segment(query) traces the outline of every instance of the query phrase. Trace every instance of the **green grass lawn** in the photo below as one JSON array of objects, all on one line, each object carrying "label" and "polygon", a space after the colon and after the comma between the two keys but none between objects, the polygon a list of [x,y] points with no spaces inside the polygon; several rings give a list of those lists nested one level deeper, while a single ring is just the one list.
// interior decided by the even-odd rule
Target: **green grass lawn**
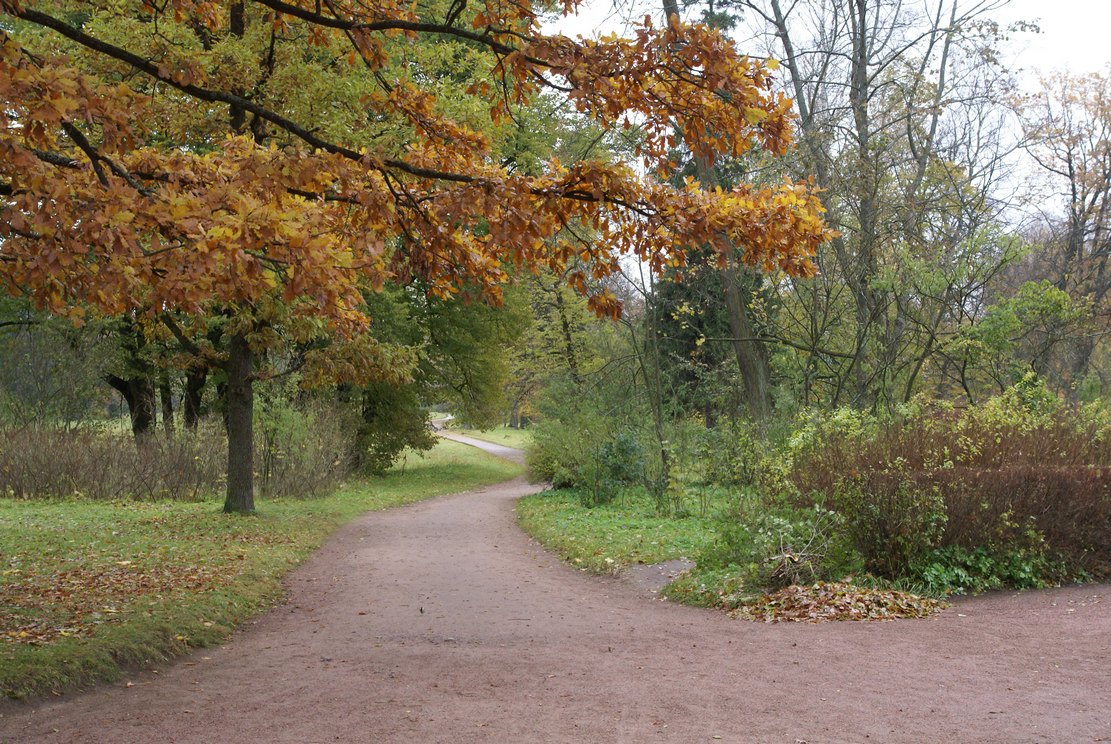
[{"label": "green grass lawn", "polygon": [[412,454],[385,476],[352,483],[327,498],[260,501],[257,516],[222,515],[220,499],[197,503],[57,501],[53,502],[0,500],[0,690],[10,697],[26,697],[118,678],[124,665],[149,666],[190,649],[218,643],[227,637],[237,624],[282,598],[281,578],[323,542],[337,527],[362,513],[503,481],[520,474],[522,468],[461,444],[443,441],[423,459]]},{"label": "green grass lawn", "polygon": [[635,563],[654,563],[680,558],[694,559],[717,534],[716,522],[712,518],[690,516],[678,519],[658,515],[650,498],[642,492],[629,491],[614,503],[589,509],[582,506],[576,491],[559,490],[539,493],[521,499],[517,506],[518,519],[523,529],[540,542],[574,564],[596,572],[610,572]]},{"label": "green grass lawn", "polygon": [[449,429],[450,432],[497,444],[524,450],[532,442],[532,435],[528,429],[515,429],[503,426],[483,431],[470,429],[458,428]]}]

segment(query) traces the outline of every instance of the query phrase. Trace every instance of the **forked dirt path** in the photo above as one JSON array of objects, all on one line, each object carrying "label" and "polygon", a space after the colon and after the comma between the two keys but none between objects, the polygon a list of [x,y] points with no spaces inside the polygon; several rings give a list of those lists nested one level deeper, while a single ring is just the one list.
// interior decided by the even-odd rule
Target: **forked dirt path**
[{"label": "forked dirt path", "polygon": [[206,650],[130,681],[42,704],[0,706],[0,740],[7,742],[140,742],[355,742],[378,743],[557,742],[1086,742],[1111,741],[1111,588],[1105,585],[1021,594],[1001,594],[965,600],[933,620],[812,625],[766,625],[735,621],[718,613],[662,603],[627,581],[588,576],[563,564],[521,533],[514,522],[513,499],[536,488],[518,480],[503,485],[364,516],[345,528],[289,580],[289,601],[250,624],[223,648]]}]

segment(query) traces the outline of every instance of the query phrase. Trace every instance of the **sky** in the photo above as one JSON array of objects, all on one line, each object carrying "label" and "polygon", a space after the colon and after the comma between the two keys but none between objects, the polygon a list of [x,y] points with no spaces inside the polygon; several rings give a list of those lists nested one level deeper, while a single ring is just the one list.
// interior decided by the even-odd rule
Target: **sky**
[{"label": "sky", "polygon": [[1074,73],[1104,72],[1111,63],[1111,46],[1108,35],[1111,30],[1111,4],[1104,0],[1014,0],[996,14],[1000,22],[1020,19],[1036,21],[1041,28],[1041,34],[1024,34],[1009,44],[1017,64],[1025,71],[1040,70],[1047,72],[1057,69]]},{"label": "sky", "polygon": [[[1111,3],[1106,0],[1012,0],[990,16],[1005,24],[1019,20],[1037,22],[1041,32],[1016,34],[1010,38],[1004,51],[1013,69],[1022,71],[1021,79],[1032,84],[1037,80],[1037,71],[1065,70],[1074,73],[1105,71],[1111,63]],[[642,17],[646,10],[658,17],[661,3],[642,0],[617,0],[623,7],[614,10],[614,0],[584,0],[584,7],[578,17],[565,18],[552,26],[569,35],[593,36],[596,32],[620,34],[624,26],[620,19],[633,7],[639,8],[633,17]]]}]

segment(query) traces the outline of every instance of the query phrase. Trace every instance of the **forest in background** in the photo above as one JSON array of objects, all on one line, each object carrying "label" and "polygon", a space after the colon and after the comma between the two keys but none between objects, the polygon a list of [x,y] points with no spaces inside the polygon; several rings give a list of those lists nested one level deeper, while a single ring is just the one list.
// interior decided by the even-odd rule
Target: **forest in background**
[{"label": "forest in background", "polygon": [[[788,247],[774,220],[754,220],[729,252],[705,239],[669,259],[635,253],[608,220],[572,213],[548,239],[546,257],[508,260],[519,226],[498,210],[466,227],[484,252],[505,259],[504,278],[467,252],[437,256],[418,238],[393,247],[404,262],[348,289],[369,327],[348,338],[315,315],[335,297],[319,296],[302,305],[263,287],[252,301],[218,295],[157,311],[86,300],[52,308],[50,281],[0,306],[0,415],[8,432],[0,448],[0,488],[13,497],[205,498],[229,486],[224,453],[244,378],[254,385],[252,470],[262,496],[326,493],[353,473],[385,471],[407,448],[429,448],[428,409],[449,411],[465,425],[530,427],[534,474],[575,490],[586,507],[636,499],[668,518],[716,510],[729,528],[701,565],[715,570],[744,565],[751,586],[843,575],[851,570],[922,583],[931,571],[966,572],[979,561],[991,581],[1027,585],[1102,574],[1108,564],[1108,386],[1111,382],[1111,140],[1111,82],[1103,73],[1046,75],[1037,91],[1022,91],[999,59],[999,44],[1024,28],[1000,28],[984,3],[853,0],[793,4],[765,1],[660,6],[651,12],[759,40],[761,48],[740,50],[776,59],[774,86],[792,100],[794,146],[703,149],[693,143],[716,133],[664,121],[677,135],[661,139],[647,115],[590,117],[555,86],[506,99],[504,115],[491,121],[481,40],[440,36],[392,41],[378,70],[323,78],[317,54],[342,55],[321,42],[278,81],[255,80],[260,101],[270,85],[302,86],[284,110],[316,118],[319,130],[403,152],[405,132],[429,140],[427,158],[452,159],[421,125],[383,120],[355,129],[350,107],[321,106],[370,74],[403,75],[434,91],[437,122],[467,122],[451,136],[489,140],[486,159],[514,177],[544,179],[555,162],[618,167],[660,147],[658,181],[682,193],[736,194],[798,181],[813,185],[830,229],[808,266],[752,256],[755,244]],[[274,3],[262,3],[220,41],[179,23],[170,36],[200,56],[197,69],[217,58],[238,61],[222,84],[241,91],[259,56],[306,47],[298,27],[266,24]],[[152,143],[182,141],[201,152],[229,128],[167,96]],[[96,75],[117,75],[78,43],[57,41],[27,14],[3,28],[75,55]],[[263,144],[287,134],[231,105],[231,130]],[[114,17],[74,11],[66,19],[105,38],[124,38],[131,27]],[[412,12],[450,24],[472,11],[456,3],[430,3]],[[169,54],[154,34],[149,54]],[[121,419],[136,445],[122,446]]]}]

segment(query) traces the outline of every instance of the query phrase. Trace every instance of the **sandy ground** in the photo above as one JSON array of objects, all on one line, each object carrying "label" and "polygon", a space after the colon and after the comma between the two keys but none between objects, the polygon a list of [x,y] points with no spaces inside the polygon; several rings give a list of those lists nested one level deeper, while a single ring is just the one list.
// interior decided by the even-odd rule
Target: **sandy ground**
[{"label": "sandy ground", "polygon": [[129,680],[47,702],[0,704],[0,741],[57,743],[286,742],[448,743],[491,742],[1083,742],[1111,741],[1111,587],[1104,585],[968,598],[932,620],[811,625],[748,623],[713,612],[664,603],[636,580],[592,577],[563,564],[524,535],[514,523],[513,500],[537,488],[520,481],[364,516],[347,526],[288,580],[289,601],[248,624],[223,648],[205,650]]}]

